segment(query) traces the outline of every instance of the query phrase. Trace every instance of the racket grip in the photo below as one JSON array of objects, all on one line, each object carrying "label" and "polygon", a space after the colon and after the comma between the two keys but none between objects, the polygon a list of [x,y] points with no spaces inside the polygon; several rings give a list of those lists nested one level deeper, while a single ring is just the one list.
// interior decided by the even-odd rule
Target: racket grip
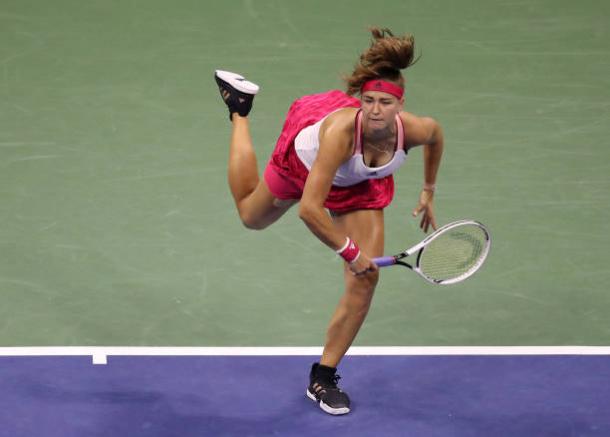
[{"label": "racket grip", "polygon": [[372,261],[379,267],[383,267],[390,266],[396,264],[396,259],[392,256],[386,256],[384,257],[374,258]]}]

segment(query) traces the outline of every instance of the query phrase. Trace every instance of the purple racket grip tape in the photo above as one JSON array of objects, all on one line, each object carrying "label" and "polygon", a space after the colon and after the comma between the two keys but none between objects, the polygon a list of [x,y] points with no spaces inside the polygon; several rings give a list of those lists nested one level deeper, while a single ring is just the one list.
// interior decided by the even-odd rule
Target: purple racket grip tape
[{"label": "purple racket grip tape", "polygon": [[382,267],[394,265],[396,262],[395,258],[392,256],[386,256],[384,257],[375,258],[372,260],[378,267]]}]

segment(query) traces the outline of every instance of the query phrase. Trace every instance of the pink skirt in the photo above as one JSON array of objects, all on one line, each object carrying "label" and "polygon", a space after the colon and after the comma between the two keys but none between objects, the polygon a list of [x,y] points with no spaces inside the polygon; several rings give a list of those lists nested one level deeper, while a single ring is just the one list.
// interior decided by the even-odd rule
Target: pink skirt
[{"label": "pink skirt", "polygon": [[[307,169],[297,156],[294,146],[294,141],[299,132],[306,127],[314,124],[330,113],[338,109],[348,107],[360,107],[360,101],[347,95],[341,91],[335,90],[324,93],[305,96],[298,99],[291,105],[286,120],[271,157],[264,172],[264,178],[271,192],[276,198],[284,200],[290,199],[297,200],[301,198],[304,186],[309,173]],[[324,204],[331,211],[339,213],[362,209],[382,209],[389,205],[393,199],[394,189],[393,176],[383,178],[366,180],[355,185],[344,187],[333,186]]]}]

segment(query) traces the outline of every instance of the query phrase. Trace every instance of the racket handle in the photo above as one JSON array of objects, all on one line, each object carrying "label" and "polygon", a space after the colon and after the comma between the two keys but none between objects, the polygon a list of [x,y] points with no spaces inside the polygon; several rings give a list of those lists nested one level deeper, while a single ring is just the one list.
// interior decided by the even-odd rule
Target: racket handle
[{"label": "racket handle", "polygon": [[372,261],[379,267],[383,267],[390,266],[396,264],[396,259],[392,256],[386,256],[384,257],[374,258]]}]

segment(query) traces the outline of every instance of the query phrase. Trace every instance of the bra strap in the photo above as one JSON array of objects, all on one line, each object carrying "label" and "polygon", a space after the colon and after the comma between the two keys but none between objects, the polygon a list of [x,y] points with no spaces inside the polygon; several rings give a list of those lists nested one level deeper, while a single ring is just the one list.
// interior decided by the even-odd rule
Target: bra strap
[{"label": "bra strap", "polygon": [[397,113],[396,117],[397,135],[397,145],[396,150],[403,149],[404,151],[405,147],[404,128],[404,127],[401,119],[399,115]]},{"label": "bra strap", "polygon": [[355,135],[354,139],[355,143],[354,151],[354,155],[358,154],[362,154],[362,112],[360,109],[357,113],[355,121]]}]

